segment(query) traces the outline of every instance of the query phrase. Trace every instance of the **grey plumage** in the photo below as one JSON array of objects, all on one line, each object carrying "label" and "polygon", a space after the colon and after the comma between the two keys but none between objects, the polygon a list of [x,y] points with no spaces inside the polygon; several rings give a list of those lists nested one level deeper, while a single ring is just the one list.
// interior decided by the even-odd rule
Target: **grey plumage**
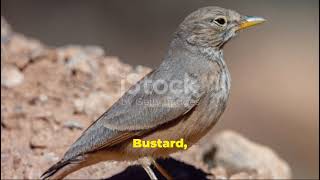
[{"label": "grey plumage", "polygon": [[[222,46],[234,36],[243,17],[236,12],[217,7],[205,7],[189,15],[180,25],[175,33],[167,54],[160,66],[141,80],[119,99],[115,104],[93,123],[69,149],[62,160],[43,174],[42,178],[61,178],[78,169],[105,160],[132,160],[147,156],[158,157],[167,155],[179,149],[172,149],[168,150],[162,149],[133,149],[131,145],[131,139],[137,137],[144,139],[164,139],[175,140],[183,138],[189,146],[198,141],[217,121],[225,109],[230,89],[230,76],[223,58]],[[214,22],[217,17],[227,18],[225,24],[218,24]],[[181,91],[164,90],[169,83],[175,85],[170,87]],[[161,93],[154,91],[154,82],[158,82],[158,89]],[[183,84],[172,82],[185,82]],[[134,92],[139,87],[138,91]]]}]

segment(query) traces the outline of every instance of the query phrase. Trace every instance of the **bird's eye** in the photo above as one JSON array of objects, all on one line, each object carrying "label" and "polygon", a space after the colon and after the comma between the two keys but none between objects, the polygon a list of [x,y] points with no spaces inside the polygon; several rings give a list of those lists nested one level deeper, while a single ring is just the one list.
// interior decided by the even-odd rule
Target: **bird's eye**
[{"label": "bird's eye", "polygon": [[217,24],[222,26],[226,24],[226,19],[222,17],[221,17],[214,19],[214,22]]}]

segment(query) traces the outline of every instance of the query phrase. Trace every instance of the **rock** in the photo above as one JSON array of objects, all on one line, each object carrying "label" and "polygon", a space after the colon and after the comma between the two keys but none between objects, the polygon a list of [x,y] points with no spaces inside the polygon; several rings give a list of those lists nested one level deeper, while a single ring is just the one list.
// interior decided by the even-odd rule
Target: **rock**
[{"label": "rock", "polygon": [[13,129],[21,129],[21,126],[18,120],[16,119],[14,119],[4,118],[4,116],[1,120],[1,124],[4,128],[12,130]]},{"label": "rock", "polygon": [[129,73],[131,74],[127,75],[127,82],[132,85],[139,81],[141,79],[141,75],[137,73]]},{"label": "rock", "polygon": [[210,173],[212,173],[216,179],[227,179],[228,176],[225,168],[221,167],[217,167],[212,169],[211,168]]},{"label": "rock", "polygon": [[81,99],[75,99],[73,105],[74,103],[74,108],[75,112],[84,112],[88,115],[92,117],[102,114],[111,104],[113,102],[113,98],[107,94],[101,91],[96,91],[98,92],[94,92],[90,93],[88,97]]},{"label": "rock", "polygon": [[91,116],[102,114],[111,104],[112,100],[112,97],[103,92],[99,91],[100,92],[94,92],[89,95],[86,99],[85,103],[84,108],[85,113]]},{"label": "rock", "polygon": [[95,58],[99,58],[103,56],[104,56],[105,53],[104,52],[103,48],[102,48],[98,46],[91,45],[83,47],[83,51],[87,53],[90,57]]},{"label": "rock", "polygon": [[135,67],[134,71],[138,74],[140,75],[140,79],[147,74],[152,71],[152,69],[144,66],[139,65]]},{"label": "rock", "polygon": [[194,145],[185,152],[172,154],[172,157],[178,160],[202,170],[204,172],[210,174],[208,179],[290,179],[291,175],[290,169],[287,163],[277,156],[275,152],[264,146],[255,143],[232,131],[224,131],[220,133],[206,137],[203,145]]},{"label": "rock", "polygon": [[51,152],[47,153],[44,154],[44,158],[45,160],[51,162],[49,163],[56,162],[60,159],[59,158],[55,153]]},{"label": "rock", "polygon": [[23,125],[23,123],[21,123],[21,119],[24,119],[26,114],[26,113],[23,108],[18,102],[17,104],[10,107],[5,107],[5,105],[2,105],[1,110],[1,124],[4,128],[12,130],[13,129],[21,129],[21,128]]},{"label": "rock", "polygon": [[28,102],[30,105],[44,104],[45,103],[48,101],[48,96],[44,95],[46,94],[41,94],[38,96],[36,96],[30,99]]},{"label": "rock", "polygon": [[235,174],[230,177],[230,180],[241,180],[241,179],[245,180],[252,179],[252,177],[250,177],[248,173],[244,172],[239,173]]},{"label": "rock", "polygon": [[[253,142],[243,137],[237,133],[230,131],[225,131],[221,133],[216,135],[205,149],[204,154],[204,161],[211,167],[215,166],[219,166],[223,167],[228,170],[229,174],[233,174],[242,172],[251,173],[250,175],[255,175],[260,178],[267,179],[289,179],[291,175],[290,169],[287,163],[282,160],[274,151],[269,148],[259,144]],[[247,177],[243,173],[236,176],[234,176],[238,178],[243,177]]]},{"label": "rock", "polygon": [[95,70],[97,65],[93,62],[95,61],[88,61],[86,56],[85,55],[85,54],[78,53],[78,54],[73,56],[68,59],[67,63],[67,67],[73,70],[79,71],[90,74]]},{"label": "rock", "polygon": [[54,112],[48,111],[50,110],[46,110],[44,111],[39,111],[33,114],[32,115],[33,118],[42,119],[44,120],[55,119],[55,117],[53,113]]},{"label": "rock", "polygon": [[85,99],[76,99],[73,101],[74,109],[75,114],[76,113],[80,113],[84,112]]},{"label": "rock", "polygon": [[103,69],[103,70],[108,78],[109,79],[111,80],[122,79],[126,77],[126,75],[132,71],[132,67],[128,65],[121,63],[117,57],[109,57],[105,58],[105,69]]},{"label": "rock", "polygon": [[69,120],[64,123],[64,127],[71,129],[77,129],[81,130],[85,128],[84,127],[80,122],[73,120]]},{"label": "rock", "polygon": [[41,130],[43,131],[40,131],[34,135],[32,137],[29,144],[32,149],[43,149],[47,147],[49,142],[48,141],[48,133],[45,132],[45,130]]},{"label": "rock", "polygon": [[14,106],[13,111],[14,113],[18,115],[23,114],[25,113],[23,107],[18,103]]},{"label": "rock", "polygon": [[96,72],[98,68],[98,63],[97,65],[96,59],[104,54],[104,51],[100,48],[95,47],[91,46],[82,48],[83,47],[77,46],[66,46],[68,47],[60,48],[58,50],[58,57],[59,61],[66,61],[66,66],[68,69],[78,71],[92,75]]},{"label": "rock", "polygon": [[38,98],[40,102],[44,103],[44,102],[48,101],[48,96],[47,96],[44,94],[40,94]]},{"label": "rock", "polygon": [[1,86],[8,87],[6,88],[11,88],[15,87],[19,85],[24,81],[24,77],[23,73],[21,73],[19,69],[14,66],[6,65],[1,71]]},{"label": "rock", "polygon": [[10,26],[7,22],[2,16],[1,19],[1,44],[6,43],[9,39],[11,35],[12,31]]},{"label": "rock", "polygon": [[[4,67],[4,64],[7,58],[6,55],[6,53],[3,47],[1,45],[1,67]],[[2,71],[2,68],[1,69]]]},{"label": "rock", "polygon": [[40,42],[40,41],[30,38],[28,38],[20,34],[15,33],[10,39],[10,43],[8,43],[5,47],[5,52],[7,52],[7,56],[9,61],[13,63],[19,67],[23,67],[25,66],[33,60],[37,59],[38,57],[47,55],[50,49],[46,49]]},{"label": "rock", "polygon": [[36,118],[35,117],[31,124],[31,129],[34,135],[35,134],[41,133],[41,131],[49,131],[50,125],[48,122],[48,121],[42,119]]}]

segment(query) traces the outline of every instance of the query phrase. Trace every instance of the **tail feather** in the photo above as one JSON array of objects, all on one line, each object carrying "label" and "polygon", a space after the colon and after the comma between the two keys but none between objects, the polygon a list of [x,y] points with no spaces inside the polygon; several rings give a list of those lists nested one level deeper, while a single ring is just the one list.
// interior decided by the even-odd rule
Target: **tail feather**
[{"label": "tail feather", "polygon": [[71,163],[68,161],[64,161],[62,160],[58,162],[52,166],[46,171],[42,174],[40,178],[43,179],[47,179],[53,175],[58,171],[67,165]]},{"label": "tail feather", "polygon": [[51,179],[62,179],[73,172],[85,167],[99,162],[106,159],[103,158],[107,156],[103,153],[96,152],[98,153],[88,154],[82,154],[84,155],[74,157],[70,159],[63,159],[58,162],[52,166],[46,171],[41,175],[40,179],[44,180]]},{"label": "tail feather", "polygon": [[70,160],[62,160],[58,162],[52,166],[46,171],[42,174],[40,178],[43,180],[50,179],[61,179],[65,177],[67,175],[76,170],[82,168],[77,165],[81,165],[77,162],[80,161],[76,159],[72,159]]}]

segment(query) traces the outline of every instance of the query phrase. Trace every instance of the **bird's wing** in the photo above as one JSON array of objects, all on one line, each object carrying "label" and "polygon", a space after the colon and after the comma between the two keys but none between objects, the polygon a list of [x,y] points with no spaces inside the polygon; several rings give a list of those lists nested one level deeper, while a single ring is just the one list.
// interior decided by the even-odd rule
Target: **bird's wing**
[{"label": "bird's wing", "polygon": [[197,78],[190,75],[184,74],[182,75],[168,72],[164,77],[164,71],[154,71],[128,90],[98,121],[103,121],[103,125],[108,128],[116,130],[124,131],[147,130],[153,128],[170,121],[186,113],[194,107],[198,102],[203,93],[200,90],[200,84],[197,80]]},{"label": "bird's wing", "polygon": [[[129,89],[114,105],[93,123],[72,146],[66,154],[65,157],[67,159],[81,154],[98,150],[103,148],[112,146],[136,136],[142,135],[150,130],[177,118],[184,115],[196,106],[203,93],[199,90],[201,89],[199,83],[194,76],[185,74],[179,74],[171,72],[163,73],[165,72],[160,73],[156,70],[146,76],[136,84]],[[154,91],[154,84],[158,84],[158,89]],[[169,84],[162,86],[161,82]],[[163,90],[168,86],[166,91]]]}]

